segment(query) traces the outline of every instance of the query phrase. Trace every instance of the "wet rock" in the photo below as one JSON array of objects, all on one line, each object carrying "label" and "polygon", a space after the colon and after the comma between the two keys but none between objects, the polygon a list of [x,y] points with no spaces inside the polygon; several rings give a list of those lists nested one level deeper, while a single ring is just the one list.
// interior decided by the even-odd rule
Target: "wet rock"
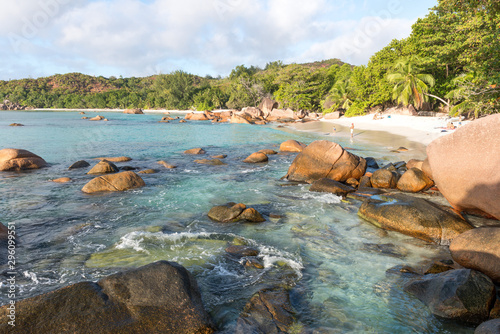
[{"label": "wet rock", "polygon": [[397,183],[397,189],[407,192],[419,192],[425,190],[429,188],[434,184],[432,180],[426,176],[424,172],[417,168],[413,167],[406,171],[401,177]]},{"label": "wet rock", "polygon": [[310,188],[309,191],[316,192],[327,192],[332,193],[338,196],[346,196],[347,194],[356,190],[352,187],[336,181],[326,178],[322,178],[322,179],[315,181]]},{"label": "wet rock", "polygon": [[365,175],[360,178],[358,187],[361,188],[371,188],[372,186],[371,181],[371,177],[369,176]]},{"label": "wet rock", "polygon": [[83,160],[81,160],[72,164],[68,169],[76,169],[89,167],[90,165],[87,161]]},{"label": "wet rock", "polygon": [[280,144],[280,151],[283,152],[302,152],[303,150],[307,145],[304,144],[295,140],[288,140]]},{"label": "wet rock", "polygon": [[56,179],[52,180],[52,182],[59,183],[66,183],[71,182],[71,178],[67,177],[63,177]]},{"label": "wet rock", "polygon": [[125,191],[126,190],[137,188],[145,186],[145,184],[141,177],[130,171],[120,172],[120,173],[104,175],[93,179],[86,184],[81,190],[86,193],[107,192]]},{"label": "wet rock", "polygon": [[95,160],[106,160],[112,162],[127,162],[132,160],[132,158],[124,156],[119,156],[121,157],[103,157],[95,158]]},{"label": "wet rock", "polygon": [[103,116],[98,115],[94,117],[89,119],[91,121],[101,121],[105,119]]},{"label": "wet rock", "polygon": [[387,189],[396,188],[398,180],[398,177],[396,172],[391,171],[388,169],[380,169],[376,171],[375,171],[371,177],[370,180],[371,184],[373,188],[378,188]]},{"label": "wet rock", "polygon": [[285,178],[291,181],[307,182],[311,183],[322,178],[326,178],[341,182],[345,182],[347,179],[352,178],[358,179],[363,176],[366,170],[366,161],[362,158],[351,153],[345,150],[338,144],[324,140],[316,141],[307,146],[301,153],[299,153],[292,163]]},{"label": "wet rock", "polygon": [[144,169],[146,170],[139,171],[138,174],[153,174],[157,173],[156,170],[152,169]]},{"label": "wet rock", "polygon": [[209,218],[215,221],[224,223],[229,222],[245,221],[252,222],[262,222],[266,220],[253,208],[247,208],[245,204],[240,203],[236,204],[231,202],[224,205],[214,207],[210,210],[208,214]]},{"label": "wet rock", "polygon": [[358,212],[359,216],[378,227],[383,229],[396,231],[404,234],[430,242],[443,245],[449,245],[452,240],[462,233],[474,228],[456,214],[450,211],[446,211],[442,209],[435,204],[426,200],[409,196],[404,194],[390,194],[392,195],[382,196],[366,200],[361,206]]},{"label": "wet rock", "polygon": [[493,304],[495,296],[495,287],[492,281],[485,275],[479,272],[468,269],[459,269],[437,274],[432,274],[426,275],[409,283],[404,287],[406,291],[414,295],[425,304],[429,307],[432,313],[443,318],[455,320],[474,324],[478,324],[488,319],[490,310]]},{"label": "wet rock", "polygon": [[450,265],[441,261],[434,261],[424,269],[424,275],[431,274],[437,274],[445,272],[451,270],[455,269]]},{"label": "wet rock", "polygon": [[294,314],[290,301],[288,292],[283,288],[277,288],[273,289],[264,289],[255,294],[246,305],[243,311],[237,321],[237,325],[235,330],[235,334],[246,334],[251,333],[255,334],[282,333],[288,333],[290,328],[295,321]]},{"label": "wet rock", "polygon": [[218,166],[227,165],[227,164],[218,159],[197,159],[199,160],[194,160],[195,163],[207,165]]},{"label": "wet rock", "polygon": [[47,164],[44,159],[33,153],[29,151],[21,149],[12,149],[9,148],[0,150],[0,171],[18,171],[32,169],[38,169],[46,166]]},{"label": "wet rock", "polygon": [[201,148],[194,148],[192,149],[191,149],[184,151],[184,154],[199,155],[207,153]]},{"label": "wet rock", "polygon": [[223,159],[227,158],[227,155],[226,154],[223,154],[219,155],[211,156],[211,158],[216,159]]},{"label": "wet rock", "polygon": [[119,169],[125,171],[132,171],[138,169],[138,168],[130,166],[122,166],[124,167],[120,167]]},{"label": "wet rock", "polygon": [[474,334],[499,334],[500,332],[500,319],[494,319],[483,323],[475,329]]},{"label": "wet rock", "polygon": [[359,185],[359,181],[357,179],[353,178],[350,178],[346,180],[345,183],[350,186],[354,188],[357,188]]},{"label": "wet rock", "polygon": [[363,245],[363,249],[370,252],[379,253],[389,256],[399,258],[404,258],[408,255],[408,251],[404,247],[393,245],[395,244],[382,244],[364,243]]},{"label": "wet rock", "polygon": [[[176,263],[164,261],[160,261],[139,268],[105,277],[97,282],[82,282],[42,295],[16,302],[16,328],[20,328],[25,333],[194,333],[209,334],[215,332],[215,325],[204,308],[198,286],[192,275],[183,267]],[[8,332],[8,304],[0,308],[0,332]]]},{"label": "wet rock", "polygon": [[261,149],[263,150],[259,150],[258,152],[263,153],[267,155],[274,155],[278,154],[278,152],[274,150],[270,149]]},{"label": "wet rock", "polygon": [[25,126],[23,124],[19,123],[13,123],[8,126],[15,127],[20,127]]},{"label": "wet rock", "polygon": [[173,169],[177,168],[177,166],[169,163],[165,161],[161,160],[157,162],[159,164],[163,166],[168,169]]},{"label": "wet rock", "polygon": [[260,253],[257,249],[248,246],[242,245],[233,245],[226,248],[225,251],[230,254],[237,257],[256,256]]},{"label": "wet rock", "polygon": [[259,152],[255,152],[246,158],[243,162],[248,163],[261,163],[268,162],[268,157],[266,154]]},{"label": "wet rock", "polygon": [[500,193],[500,174],[498,170],[500,163],[500,114],[494,114],[477,120],[461,127],[449,135],[439,137],[428,145],[427,154],[435,183],[443,195],[454,208],[461,211],[474,210],[482,211],[500,219],[500,207],[499,203]]},{"label": "wet rock", "polygon": [[376,160],[372,157],[366,157],[365,160],[366,160],[367,168],[379,169],[380,168]]},{"label": "wet rock", "polygon": [[244,260],[243,265],[246,267],[254,268],[259,269],[263,269],[265,268],[261,261],[255,258],[249,258]]},{"label": "wet rock", "polygon": [[110,162],[106,160],[102,160],[92,168],[87,174],[100,174],[115,173],[119,171],[118,167],[111,162]]},{"label": "wet rock", "polygon": [[455,238],[450,245],[450,251],[453,259],[458,263],[464,267],[477,270],[485,274],[498,284],[500,284],[500,227],[483,227],[468,231]]}]

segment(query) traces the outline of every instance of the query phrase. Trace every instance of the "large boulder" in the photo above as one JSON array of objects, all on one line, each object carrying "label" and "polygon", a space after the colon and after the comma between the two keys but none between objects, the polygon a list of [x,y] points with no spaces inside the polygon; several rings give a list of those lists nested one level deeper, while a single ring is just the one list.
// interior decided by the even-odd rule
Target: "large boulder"
[{"label": "large boulder", "polygon": [[387,169],[379,169],[374,172],[370,178],[370,181],[373,188],[377,188],[388,189],[396,188],[398,180],[398,176],[396,172],[395,171],[391,171]]},{"label": "large boulder", "polygon": [[[215,327],[209,315],[203,307],[200,291],[194,278],[185,268],[176,263],[164,261],[160,261],[139,268],[106,277],[95,283],[88,281],[74,284],[46,294],[16,302],[15,323],[18,333],[147,333],[202,333],[207,334],[215,332]],[[11,330],[8,324],[8,304],[0,308],[0,332],[7,333]]]},{"label": "large boulder", "polygon": [[289,169],[285,178],[291,181],[306,182],[311,183],[322,178],[326,178],[341,182],[344,182],[350,178],[360,179],[364,174],[366,170],[366,162],[364,158],[355,155],[345,150],[339,145],[333,142],[323,140],[316,141],[307,146],[302,152],[297,155]]},{"label": "large boulder", "polygon": [[8,148],[0,150],[0,171],[18,171],[32,169],[38,169],[43,167],[47,165],[46,161],[42,158],[35,154],[29,151],[21,149],[14,149]]},{"label": "large boulder", "polygon": [[474,121],[458,129],[453,133],[439,138],[430,143],[427,148],[427,153],[434,181],[441,192],[453,207],[459,210],[479,210],[500,219],[500,207],[499,203],[500,193],[500,174],[498,170],[500,163],[500,114],[495,114]]},{"label": "large boulder", "polygon": [[96,174],[100,174],[115,173],[119,171],[118,167],[111,162],[110,162],[106,160],[102,160],[94,166],[87,174],[91,174],[95,175]]},{"label": "large boulder", "polygon": [[269,121],[277,121],[286,119],[290,119],[291,120],[295,119],[295,114],[292,109],[274,109],[267,115],[266,120]]},{"label": "large boulder", "polygon": [[339,119],[340,117],[341,116],[339,111],[335,111],[335,112],[328,113],[323,116],[324,119]]},{"label": "large boulder", "polygon": [[209,119],[205,113],[201,113],[197,112],[198,113],[189,113],[185,115],[185,120],[201,121],[205,121],[209,120]]},{"label": "large boulder", "polygon": [[474,228],[452,211],[446,211],[442,209],[435,204],[426,200],[402,194],[393,194],[385,196],[378,196],[379,199],[372,198],[365,201],[361,206],[358,212],[359,216],[378,227],[383,229],[395,231],[430,242],[442,245],[449,245],[452,240],[461,234]]},{"label": "large boulder", "polygon": [[237,124],[252,124],[251,119],[249,121],[249,119],[235,113],[231,116],[230,123]]},{"label": "large boulder", "polygon": [[490,310],[493,305],[495,298],[495,287],[492,281],[485,275],[479,272],[468,269],[449,270],[439,274],[429,274],[409,283],[405,286],[405,290],[414,295],[430,308],[432,313],[443,318],[450,319],[473,324],[479,324],[488,319]]},{"label": "large boulder", "polygon": [[452,256],[455,261],[464,267],[474,269],[484,273],[492,279],[495,283],[500,284],[500,227],[481,227],[465,232],[454,239],[450,245],[450,251]]},{"label": "large boulder", "polygon": [[86,193],[107,192],[125,191],[126,190],[137,188],[145,186],[143,179],[132,171],[119,172],[121,173],[104,175],[93,179],[86,184],[81,190]]},{"label": "large boulder", "polygon": [[397,188],[402,191],[409,192],[417,192],[428,189],[434,184],[432,180],[428,177],[419,169],[415,167],[412,167],[405,172],[401,177],[397,183]]},{"label": "large boulder", "polygon": [[302,152],[303,150],[307,145],[304,144],[295,140],[288,140],[280,144],[280,151],[283,152]]},{"label": "large boulder", "polygon": [[274,109],[278,108],[278,103],[274,101],[269,98],[264,98],[259,105],[259,109],[262,110],[264,117],[267,118],[267,117],[272,111]]},{"label": "large boulder", "polygon": [[255,294],[246,305],[243,311],[237,321],[237,325],[235,330],[235,334],[243,334],[252,333],[256,334],[281,333],[289,333],[291,325],[295,322],[294,313],[287,290],[283,288],[268,288],[260,291]]}]

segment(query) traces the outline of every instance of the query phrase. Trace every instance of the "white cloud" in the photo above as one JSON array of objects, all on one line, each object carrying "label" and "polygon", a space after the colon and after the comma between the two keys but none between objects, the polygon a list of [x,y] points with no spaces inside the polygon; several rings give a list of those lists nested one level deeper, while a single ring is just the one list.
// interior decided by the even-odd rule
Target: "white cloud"
[{"label": "white cloud", "polygon": [[[383,4],[378,10],[367,8],[373,3],[361,0],[343,1],[311,0],[196,0],[24,0],[7,2],[0,13],[0,48],[12,51],[1,59],[11,67],[18,67],[18,73],[30,73],[34,76],[75,71],[98,75],[144,76],[160,72],[167,73],[178,68],[198,74],[228,74],[232,68],[240,64],[264,66],[267,62],[280,59],[287,61],[309,61],[336,57],[357,64],[365,63],[372,54],[382,48],[391,40],[408,36],[412,19],[398,19],[396,14],[388,15],[377,15],[387,10]],[[2,63],[0,80],[13,76]],[[346,46],[356,46],[354,52],[347,52]],[[363,34],[369,37],[362,41]]]}]

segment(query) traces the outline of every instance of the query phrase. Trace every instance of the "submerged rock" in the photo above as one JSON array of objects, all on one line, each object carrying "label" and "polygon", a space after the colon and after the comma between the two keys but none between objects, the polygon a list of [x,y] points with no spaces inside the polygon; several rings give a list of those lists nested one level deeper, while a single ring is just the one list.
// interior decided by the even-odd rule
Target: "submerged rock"
[{"label": "submerged rock", "polygon": [[168,169],[173,169],[177,168],[177,166],[167,162],[163,160],[161,160],[157,162],[159,164],[163,166]]},{"label": "submerged rock", "polygon": [[[20,328],[25,333],[148,333],[202,333],[207,334],[215,332],[215,325],[203,306],[200,291],[194,278],[185,268],[174,262],[160,261],[139,268],[105,277],[97,282],[82,282],[42,295],[16,302],[16,328]],[[0,332],[8,332],[8,304],[0,308]]]},{"label": "submerged rock", "polygon": [[301,153],[299,153],[292,163],[285,178],[291,181],[306,182],[311,183],[322,178],[326,178],[337,181],[344,182],[350,178],[358,179],[363,176],[366,170],[366,163],[365,159],[355,155],[345,150],[339,145],[333,142],[323,140],[316,141],[307,146]]},{"label": "submerged rock", "polygon": [[137,188],[145,186],[145,184],[141,177],[131,171],[127,171],[118,173],[106,175],[95,178],[88,182],[81,190],[86,193],[107,192],[125,191],[126,190]]},{"label": "submerged rock", "polygon": [[37,155],[29,151],[21,149],[12,149],[9,148],[0,150],[0,171],[18,171],[32,169],[38,169],[46,166],[47,164],[45,160]]},{"label": "submerged rock", "polygon": [[132,158],[124,156],[119,156],[121,157],[103,157],[95,158],[95,160],[104,160],[112,162],[127,162],[132,160]]},{"label": "submerged rock", "polygon": [[392,195],[382,196],[366,200],[361,206],[358,212],[359,216],[378,227],[388,230],[392,230],[433,243],[444,245],[449,245],[452,240],[462,233],[474,228],[456,214],[450,211],[446,211],[440,208],[435,204],[423,199],[413,197],[403,194],[390,194]]},{"label": "submerged rock", "polygon": [[195,163],[207,165],[218,166],[227,165],[227,164],[218,159],[197,159],[199,160],[194,160]]},{"label": "submerged rock", "polygon": [[52,182],[59,183],[66,183],[71,182],[71,178],[67,177],[60,177],[62,178],[53,179]]},{"label": "submerged rock", "polygon": [[496,334],[500,333],[500,319],[494,319],[483,323],[479,326],[478,326],[474,332],[474,334]]},{"label": "submerged rock", "polygon": [[184,154],[199,155],[207,153],[201,148],[194,148],[192,149],[191,149],[184,151]]},{"label": "submerged rock", "polygon": [[338,196],[345,196],[349,193],[356,191],[356,189],[352,187],[336,181],[326,178],[322,178],[322,179],[315,181],[312,185],[309,190],[313,192],[327,192],[332,193]]},{"label": "submerged rock", "polygon": [[500,284],[500,227],[483,227],[468,231],[455,238],[450,245],[450,251],[452,256],[455,261],[464,267],[477,270],[485,274],[498,284]]},{"label": "submerged rock", "polygon": [[495,297],[495,287],[492,281],[485,275],[479,272],[468,269],[450,270],[440,274],[430,274],[409,283],[405,286],[405,290],[414,295],[430,308],[431,312],[436,315],[447,319],[451,319],[474,324],[478,324],[488,319],[490,310],[493,304]]},{"label": "submerged rock", "polygon": [[237,321],[237,325],[235,330],[235,334],[243,334],[254,333],[258,334],[277,333],[288,333],[290,328],[295,321],[294,314],[290,301],[288,292],[283,288],[276,288],[272,289],[263,289],[255,294],[246,305],[243,311]]},{"label": "submerged rock", "polygon": [[256,256],[260,253],[257,249],[248,246],[242,245],[233,245],[226,248],[225,251],[230,254],[237,257]]},{"label": "submerged rock", "polygon": [[264,222],[265,220],[258,211],[252,208],[247,208],[245,204],[240,203],[236,204],[231,202],[224,205],[214,207],[210,210],[208,214],[209,218],[215,221],[224,223],[229,222],[247,221],[250,222]]}]

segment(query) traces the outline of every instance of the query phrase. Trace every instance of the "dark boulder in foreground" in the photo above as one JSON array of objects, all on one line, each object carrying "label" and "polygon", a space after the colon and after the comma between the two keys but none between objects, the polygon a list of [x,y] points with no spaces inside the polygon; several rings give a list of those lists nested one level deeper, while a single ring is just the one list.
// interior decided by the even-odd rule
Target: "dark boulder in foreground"
[{"label": "dark boulder in foreground", "polygon": [[144,182],[140,176],[131,171],[126,171],[115,174],[111,174],[98,177],[93,179],[86,184],[81,190],[86,193],[107,192],[125,191],[126,190],[137,188],[145,186]]},{"label": "dark boulder in foreground", "polygon": [[442,245],[449,245],[451,241],[460,234],[474,228],[456,214],[451,211],[447,211],[426,200],[402,194],[392,194],[385,196],[377,196],[377,198],[368,199],[362,204],[358,212],[359,216],[378,227],[383,229],[395,231],[430,242]]},{"label": "dark boulder in foreground", "polygon": [[215,221],[224,223],[231,222],[245,221],[250,222],[264,222],[265,220],[259,212],[252,208],[247,208],[245,204],[239,203],[238,204],[230,202],[224,205],[218,206],[213,207],[208,214],[209,218]]},{"label": "dark boulder in foreground", "polygon": [[35,154],[29,151],[21,149],[14,149],[8,148],[0,150],[0,171],[18,171],[32,169],[38,169],[43,167],[47,165],[46,161],[42,158]]},{"label": "dark boulder in foreground", "polygon": [[295,321],[294,314],[290,301],[288,292],[283,288],[276,288],[274,289],[264,289],[255,294],[246,305],[243,311],[237,321],[237,325],[235,330],[235,334],[248,334],[288,333],[290,328]]},{"label": "dark boulder in foreground", "polygon": [[452,256],[455,261],[464,267],[477,270],[485,274],[495,282],[500,284],[500,227],[483,227],[468,231],[455,238],[450,245],[450,251]]},{"label": "dark boulder in foreground", "polygon": [[13,331],[8,324],[8,304],[0,308],[0,332],[5,333],[122,333],[213,333],[215,329],[213,322],[203,306],[200,293],[196,282],[190,273],[183,267],[176,263],[164,261],[160,261],[136,269],[106,277],[97,282],[82,282],[42,295],[16,302],[16,326]]},{"label": "dark boulder in foreground", "polygon": [[474,334],[496,334],[500,333],[500,319],[494,319],[483,323],[479,326],[478,326],[474,332]]},{"label": "dark boulder in foreground", "polygon": [[500,207],[499,203],[500,193],[500,174],[498,170],[500,163],[500,114],[495,114],[474,121],[457,129],[454,133],[439,138],[430,143],[427,148],[427,154],[433,178],[437,186],[443,195],[456,210],[469,211],[479,210],[500,219]]},{"label": "dark boulder in foreground", "polygon": [[493,305],[495,298],[495,287],[492,281],[485,275],[479,272],[468,269],[459,269],[457,270],[452,270],[439,274],[430,274],[409,283],[405,286],[405,290],[414,295],[430,308],[432,313],[443,318],[450,319],[473,324],[479,324],[488,319],[490,310]]},{"label": "dark boulder in foreground", "polygon": [[333,142],[323,140],[319,141],[315,141],[309,145],[300,153],[296,156],[285,177],[290,181],[294,181],[311,183],[322,178],[327,178],[337,181],[344,182],[350,178],[360,179],[364,174],[366,170],[366,162],[364,158],[355,155],[345,150],[339,145]]}]

